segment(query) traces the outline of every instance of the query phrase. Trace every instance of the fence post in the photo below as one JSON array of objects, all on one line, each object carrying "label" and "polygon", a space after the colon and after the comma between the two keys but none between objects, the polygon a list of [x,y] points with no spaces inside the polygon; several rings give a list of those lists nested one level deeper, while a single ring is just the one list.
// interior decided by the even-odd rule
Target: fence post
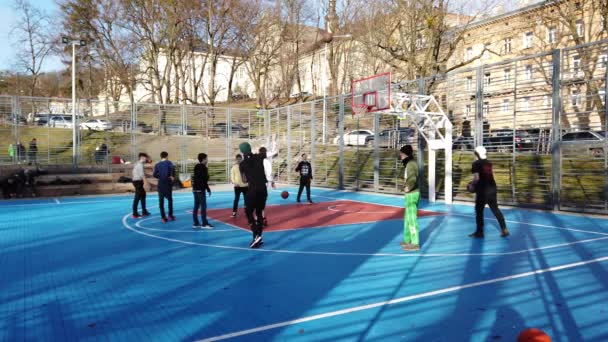
[{"label": "fence post", "polygon": [[[315,123],[316,125],[315,114],[315,101],[311,101],[310,106],[310,118],[311,116],[310,125],[310,134],[311,154],[310,159],[312,163],[312,166],[313,170],[317,170],[318,163],[316,163],[315,152],[316,130]],[[319,177],[315,177],[317,178],[318,181]]]},{"label": "fence post", "polygon": [[[425,149],[425,141],[422,135],[418,131],[418,137],[417,141],[418,148],[417,159],[419,172],[419,176],[418,180],[420,192],[422,190],[425,177],[425,171],[424,167],[425,163],[424,153]],[[425,95],[425,79],[419,77],[418,82],[418,95]]]},{"label": "fence post", "polygon": [[288,105],[287,110],[287,131],[286,129],[287,135],[287,183],[291,185],[291,161],[292,157],[291,142],[291,115],[292,107]]},{"label": "fence post", "polygon": [[[232,108],[229,107],[226,111],[226,132],[225,155],[225,171],[226,181],[230,184],[230,156],[232,141]],[[256,151],[251,151],[254,152]]]},{"label": "fence post", "polygon": [[475,146],[484,146],[484,137],[483,112],[483,70],[484,72],[483,66],[479,66],[476,70],[476,93],[475,98],[476,102],[475,111],[475,137],[474,142]]},{"label": "fence post", "polygon": [[553,65],[552,76],[552,134],[550,144],[551,144],[552,172],[552,178],[551,182],[552,196],[551,200],[554,210],[559,210],[561,179],[561,153],[560,149],[561,121],[561,81],[561,50],[556,49],[553,50],[552,61]]},{"label": "fence post", "polygon": [[379,191],[380,176],[379,172],[380,168],[379,151],[378,145],[379,139],[379,130],[380,126],[379,113],[373,113],[374,117],[374,125],[373,123],[374,131],[373,157],[374,159],[374,191],[377,192]]},{"label": "fence post", "polygon": [[340,94],[339,101],[339,140],[338,138],[339,146],[339,159],[338,182],[338,188],[343,191],[344,187],[344,129],[344,112],[345,108],[344,103],[344,96]]},{"label": "fence post", "polygon": [[10,117],[12,129],[12,134],[13,140],[9,143],[13,144],[13,152],[14,156],[11,161],[11,164],[15,164],[20,157],[16,147],[18,142],[20,138],[19,125],[20,112],[19,107],[19,96],[12,96],[11,98],[12,104],[11,117]]}]

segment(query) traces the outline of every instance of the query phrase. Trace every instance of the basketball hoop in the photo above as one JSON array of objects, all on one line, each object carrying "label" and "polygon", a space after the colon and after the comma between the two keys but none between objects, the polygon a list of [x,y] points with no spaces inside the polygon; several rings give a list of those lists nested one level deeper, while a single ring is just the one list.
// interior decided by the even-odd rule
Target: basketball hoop
[{"label": "basketball hoop", "polygon": [[369,109],[367,105],[368,104],[362,103],[364,104],[356,104],[352,105],[352,115],[353,119],[363,117],[368,110]]}]

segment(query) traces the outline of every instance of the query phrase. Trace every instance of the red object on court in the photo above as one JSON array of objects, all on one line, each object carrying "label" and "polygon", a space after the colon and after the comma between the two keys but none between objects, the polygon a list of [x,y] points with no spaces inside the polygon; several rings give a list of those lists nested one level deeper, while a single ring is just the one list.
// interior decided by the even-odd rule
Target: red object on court
[{"label": "red object on court", "polygon": [[120,156],[113,156],[112,159],[112,164],[120,164],[122,163],[121,160]]},{"label": "red object on court", "polygon": [[281,196],[283,199],[287,199],[289,197],[289,193],[287,191],[283,191],[281,194]]},{"label": "red object on court", "polygon": [[530,328],[522,331],[519,335],[517,339],[517,342],[551,342],[551,339],[546,333],[539,329],[535,328]]},{"label": "red object on court", "polygon": [[[304,206],[296,204],[278,205],[268,205],[265,209],[266,216],[274,223],[263,231],[279,231],[328,227],[349,224],[369,224],[374,222],[390,220],[402,220],[404,215],[404,208],[384,205],[343,200],[327,202],[319,202]],[[207,210],[207,217],[249,231],[248,219],[243,215],[236,218],[232,218],[232,208]],[[418,217],[429,216],[437,216],[446,215],[445,213],[419,210]]]}]

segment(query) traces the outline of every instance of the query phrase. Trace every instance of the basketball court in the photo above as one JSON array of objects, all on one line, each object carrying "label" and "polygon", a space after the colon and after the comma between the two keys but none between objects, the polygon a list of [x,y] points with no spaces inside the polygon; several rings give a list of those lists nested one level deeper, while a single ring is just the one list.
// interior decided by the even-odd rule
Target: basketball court
[{"label": "basketball court", "polygon": [[284,201],[277,190],[270,194],[267,210],[269,224],[262,248],[249,249],[251,234],[246,230],[241,207],[238,218],[231,218],[232,191],[214,191],[208,202],[213,230],[191,230],[192,194],[175,193],[176,222],[161,224],[155,195],[148,195],[151,218],[131,219],[129,195],[2,202],[0,206],[0,263],[2,271],[2,290],[0,294],[0,341],[33,340],[88,340],[289,341],[394,341],[514,341],[520,331],[531,326],[544,330],[556,341],[602,341],[608,339],[607,311],[608,219],[508,208],[504,210],[512,236],[500,239],[497,223],[486,209],[486,239],[479,240],[466,237],[475,227],[473,206],[421,202],[420,231],[422,250],[408,253],[399,246],[403,232],[403,198],[395,196],[313,189],[313,205],[294,203],[295,188],[286,188],[292,196]]}]

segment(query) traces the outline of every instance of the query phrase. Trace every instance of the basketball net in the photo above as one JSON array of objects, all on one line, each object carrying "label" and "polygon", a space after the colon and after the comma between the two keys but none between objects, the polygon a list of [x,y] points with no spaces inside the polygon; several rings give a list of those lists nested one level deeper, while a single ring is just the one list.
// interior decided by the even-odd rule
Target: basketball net
[{"label": "basketball net", "polygon": [[363,117],[368,110],[368,108],[367,104],[363,104],[356,104],[352,105],[352,115],[353,119]]}]

